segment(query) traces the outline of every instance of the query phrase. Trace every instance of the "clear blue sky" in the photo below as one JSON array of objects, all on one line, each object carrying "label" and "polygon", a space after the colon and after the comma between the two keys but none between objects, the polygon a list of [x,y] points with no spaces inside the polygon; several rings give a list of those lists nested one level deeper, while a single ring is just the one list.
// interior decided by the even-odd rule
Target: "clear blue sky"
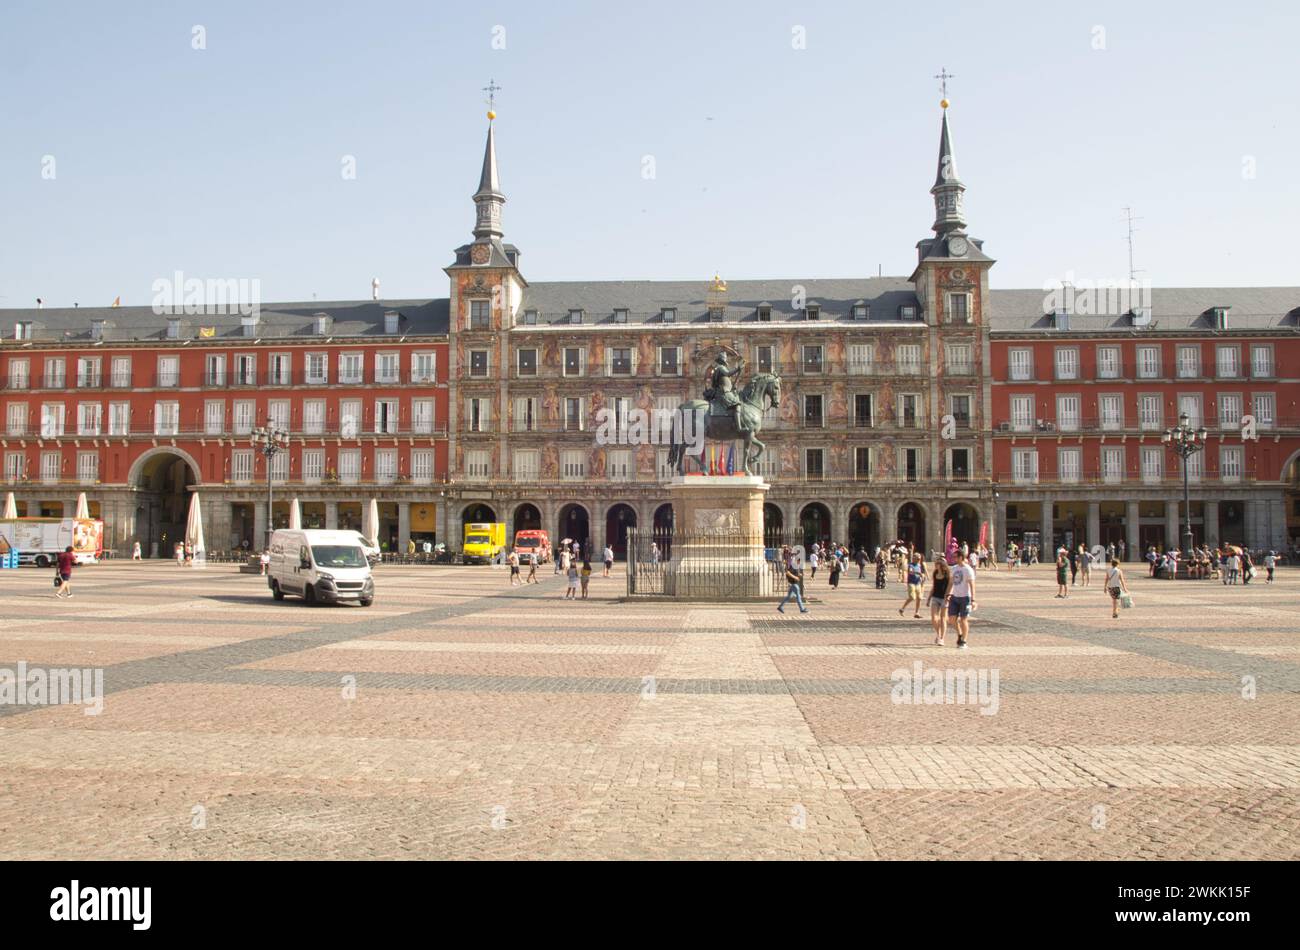
[{"label": "clear blue sky", "polygon": [[[1036,287],[1071,270],[1078,279],[1127,276],[1124,205],[1138,213],[1137,264],[1156,285],[1296,285],[1300,129],[1295,60],[1300,21],[1296,3],[974,3],[946,16],[934,4],[874,5],[847,2],[463,3],[46,2],[7,0],[0,10],[0,212],[0,307],[52,305],[148,304],[152,280],[180,269],[193,278],[260,278],[263,300],[364,299],[376,274],[387,298],[445,296],[451,249],[469,239],[485,128],[483,87],[492,76],[500,85],[497,128],[507,239],[520,247],[529,280],[606,279],[809,278],[908,273],[931,222],[939,117],[936,72],[953,72],[951,120],[971,231],[996,259],[994,286]],[[342,156],[356,156],[356,180],[340,176]],[[206,27],[206,50],[191,49],[193,25]],[[41,179],[44,155],[55,156],[56,179]],[[806,49],[792,49],[792,27],[806,28]],[[654,155],[656,178],[642,178],[642,156]],[[505,27],[505,50],[491,48],[495,26]]]}]

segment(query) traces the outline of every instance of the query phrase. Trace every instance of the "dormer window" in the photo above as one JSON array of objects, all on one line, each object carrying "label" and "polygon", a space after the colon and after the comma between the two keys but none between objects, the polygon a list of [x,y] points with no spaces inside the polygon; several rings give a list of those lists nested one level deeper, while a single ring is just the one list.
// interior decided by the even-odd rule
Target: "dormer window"
[{"label": "dormer window", "polygon": [[527,309],[522,312],[522,317],[520,322],[524,325],[536,325],[538,322],[538,311],[534,309]]},{"label": "dormer window", "polygon": [[332,327],[332,320],[331,316],[325,313],[318,313],[314,315],[314,330],[317,335],[324,336],[330,334]]},{"label": "dormer window", "polygon": [[103,340],[107,321],[101,319],[91,321],[91,339],[97,341]]},{"label": "dormer window", "polygon": [[1070,320],[1068,311],[1064,310],[1056,310],[1053,314],[1053,325],[1055,330],[1063,332],[1068,332],[1070,328]]},{"label": "dormer window", "polygon": [[757,318],[759,322],[771,322],[772,316],[772,307],[768,304],[760,304],[757,308]]},{"label": "dormer window", "polygon": [[1213,307],[1212,313],[1214,324],[1216,330],[1229,330],[1228,312],[1230,307]]},{"label": "dormer window", "polygon": [[711,307],[708,312],[710,322],[719,323],[724,321],[724,310],[720,307]]},{"label": "dormer window", "polygon": [[581,309],[571,309],[568,311],[569,321],[572,324],[582,324],[583,322],[584,311]]},{"label": "dormer window", "polygon": [[177,318],[169,318],[167,322],[166,335],[166,339],[180,339],[181,321]]},{"label": "dormer window", "polygon": [[676,322],[677,312],[675,308],[664,308],[662,311],[662,321],[666,323],[672,323]]},{"label": "dormer window", "polygon": [[869,317],[869,307],[866,303],[859,301],[853,305],[852,314],[854,320],[867,320]]},{"label": "dormer window", "polygon": [[385,334],[394,335],[399,332],[400,313],[396,311],[386,311],[384,314],[384,330]]},{"label": "dormer window", "polygon": [[917,308],[913,305],[902,305],[900,308],[900,315],[902,320],[913,320],[917,319]]},{"label": "dormer window", "polygon": [[241,321],[242,333],[244,337],[255,337],[260,319],[256,316],[242,316]]},{"label": "dormer window", "polygon": [[820,316],[820,306],[816,304],[808,304],[805,308],[805,319],[811,321],[819,320]]},{"label": "dormer window", "polygon": [[628,310],[624,308],[618,308],[613,311],[614,323],[625,324],[628,322]]},{"label": "dormer window", "polygon": [[14,340],[31,340],[33,332],[33,324],[29,321],[15,323]]}]

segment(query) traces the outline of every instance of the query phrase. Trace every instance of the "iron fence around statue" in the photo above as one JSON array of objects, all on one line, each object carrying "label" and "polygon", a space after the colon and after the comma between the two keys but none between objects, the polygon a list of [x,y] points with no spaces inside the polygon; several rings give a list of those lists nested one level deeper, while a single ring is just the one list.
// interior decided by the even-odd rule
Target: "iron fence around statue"
[{"label": "iron fence around statue", "polygon": [[702,584],[717,592],[719,599],[741,600],[767,598],[785,592],[784,567],[780,554],[785,539],[772,533],[766,534],[761,548],[756,548],[751,537],[732,531],[686,533],[645,531],[632,528],[627,533],[627,592],[629,597],[678,597],[677,584],[681,582],[680,570],[688,565],[691,579],[697,590]]}]

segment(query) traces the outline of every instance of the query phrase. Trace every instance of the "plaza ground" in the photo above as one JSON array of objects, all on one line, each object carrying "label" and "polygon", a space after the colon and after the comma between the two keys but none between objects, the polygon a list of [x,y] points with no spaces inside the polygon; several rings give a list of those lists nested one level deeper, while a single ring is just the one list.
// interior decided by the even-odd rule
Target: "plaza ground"
[{"label": "plaza ground", "polygon": [[[106,693],[102,715],[86,716],[80,707],[0,707],[0,830],[7,858],[947,858],[1296,859],[1300,851],[1300,570],[1282,569],[1274,586],[1148,580],[1141,565],[1128,566],[1137,606],[1114,621],[1099,585],[1056,601],[1052,568],[981,574],[970,651],[933,647],[929,623],[897,616],[904,589],[892,580],[884,593],[850,575],[832,592],[821,574],[811,582],[812,612],[777,614],[772,606],[620,602],[625,579],[593,577],[589,602],[564,602],[561,581],[544,566],[539,586],[510,589],[506,572],[487,567],[381,567],[374,607],[316,608],[272,601],[263,579],[223,565],[192,571],[167,562],[111,563],[77,571],[72,601],[54,599],[48,570],[0,571],[0,667],[103,667]],[[902,705],[891,702],[891,674],[920,660],[926,668],[997,670],[1000,693],[996,715],[981,715],[979,705]]]}]

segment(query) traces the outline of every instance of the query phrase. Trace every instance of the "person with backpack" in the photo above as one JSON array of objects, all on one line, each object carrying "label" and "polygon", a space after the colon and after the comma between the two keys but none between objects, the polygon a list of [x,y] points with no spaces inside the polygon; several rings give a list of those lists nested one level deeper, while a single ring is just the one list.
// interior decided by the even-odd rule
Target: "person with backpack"
[{"label": "person with backpack", "polygon": [[831,589],[838,589],[838,585],[843,567],[843,562],[837,552],[833,551],[830,554],[829,585]]}]

